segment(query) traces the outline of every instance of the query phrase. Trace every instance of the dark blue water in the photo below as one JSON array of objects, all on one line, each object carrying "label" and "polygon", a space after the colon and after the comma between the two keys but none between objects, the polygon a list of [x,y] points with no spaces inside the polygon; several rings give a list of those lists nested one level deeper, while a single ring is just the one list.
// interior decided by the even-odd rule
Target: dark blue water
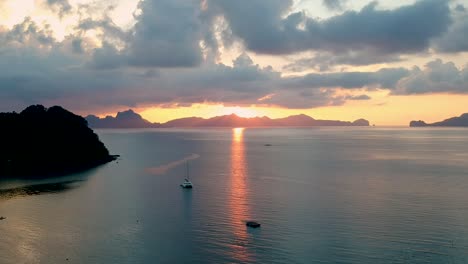
[{"label": "dark blue water", "polygon": [[[285,263],[468,263],[468,129],[323,128],[311,129],[236,129],[99,131],[100,137],[112,152],[122,156],[120,160],[85,173],[41,181],[0,181],[0,215],[8,218],[0,222],[0,263]],[[185,176],[186,159],[190,166],[190,177],[195,187],[191,191],[179,188]],[[263,225],[258,229],[249,229],[244,225],[247,220],[257,220]]]}]

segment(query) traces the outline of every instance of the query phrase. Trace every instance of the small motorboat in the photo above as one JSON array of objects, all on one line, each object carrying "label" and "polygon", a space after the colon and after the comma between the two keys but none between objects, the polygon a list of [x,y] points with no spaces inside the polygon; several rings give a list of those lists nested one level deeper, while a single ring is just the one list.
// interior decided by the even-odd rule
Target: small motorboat
[{"label": "small motorboat", "polygon": [[7,218],[3,216],[2,217],[1,215],[0,220],[5,220]]},{"label": "small motorboat", "polygon": [[247,221],[246,224],[246,226],[254,228],[257,228],[261,226],[261,224],[257,222],[253,221]]}]

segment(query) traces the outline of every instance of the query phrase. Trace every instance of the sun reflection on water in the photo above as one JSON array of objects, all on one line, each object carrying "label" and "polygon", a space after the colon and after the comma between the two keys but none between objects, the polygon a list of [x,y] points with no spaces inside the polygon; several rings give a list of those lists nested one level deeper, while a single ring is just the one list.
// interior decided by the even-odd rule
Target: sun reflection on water
[{"label": "sun reflection on water", "polygon": [[247,179],[247,164],[245,155],[244,138],[244,128],[234,128],[232,136],[231,153],[230,198],[230,204],[231,223],[234,235],[233,251],[233,257],[242,262],[248,262],[252,259],[247,249],[248,243],[248,235],[246,231],[245,221],[249,218],[249,208],[246,197],[248,192]]},{"label": "sun reflection on water", "polygon": [[[233,128],[233,147],[235,147],[242,144],[242,148],[243,146],[243,133],[245,129],[246,128]],[[233,150],[231,154],[234,152]]]}]

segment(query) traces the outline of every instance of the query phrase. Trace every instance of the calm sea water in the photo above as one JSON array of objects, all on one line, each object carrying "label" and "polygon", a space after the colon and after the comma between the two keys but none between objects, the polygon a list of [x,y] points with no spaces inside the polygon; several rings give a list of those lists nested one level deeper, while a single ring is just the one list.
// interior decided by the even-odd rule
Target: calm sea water
[{"label": "calm sea water", "polygon": [[[99,131],[100,137],[112,152],[122,156],[120,160],[85,173],[41,181],[0,181],[0,215],[8,218],[0,222],[0,263],[294,263],[468,263],[468,129],[331,128],[310,129],[236,129]],[[185,160],[189,160],[190,176],[196,188],[185,191],[179,187],[185,176]],[[244,225],[247,220],[258,220],[263,226],[258,229],[249,229]]]}]

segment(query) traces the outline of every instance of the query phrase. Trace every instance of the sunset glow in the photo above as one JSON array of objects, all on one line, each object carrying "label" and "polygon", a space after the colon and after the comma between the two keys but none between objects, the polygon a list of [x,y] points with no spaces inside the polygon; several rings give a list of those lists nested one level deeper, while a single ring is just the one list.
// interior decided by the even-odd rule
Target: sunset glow
[{"label": "sunset glow", "polygon": [[31,0],[0,0],[0,264],[33,263],[304,263],[357,263],[361,264],[420,263],[468,263],[468,0]]},{"label": "sunset glow", "polygon": [[231,107],[218,104],[196,104],[190,107],[166,108],[153,107],[140,110],[143,117],[153,122],[165,122],[173,119],[191,116],[196,116],[206,118],[210,118],[215,116],[228,115],[233,113],[242,117],[267,116],[271,118],[283,118],[291,115],[306,114],[317,119],[331,119],[352,121],[361,118],[367,119],[373,124],[381,126],[407,126],[410,121],[422,119],[431,122],[445,119],[453,116],[457,116],[467,111],[468,99],[468,95],[439,94],[433,95],[405,96],[392,96],[385,92],[371,92],[372,99],[365,101],[351,101],[341,106],[335,106],[321,107],[310,109],[290,109],[275,107],[247,106],[242,106]]},{"label": "sunset glow", "polygon": [[[1,106],[4,111],[19,111],[29,104],[61,105],[82,115],[94,114],[101,117],[131,108],[151,122],[165,122],[173,119],[194,116],[206,118],[234,114],[243,117],[267,116],[273,118],[305,114],[317,119],[352,121],[361,118],[381,126],[406,126],[412,120],[436,121],[468,112],[467,48],[464,29],[468,18],[464,1],[433,1],[425,0],[401,2],[382,0],[378,2],[364,1],[332,1],[335,5],[327,5],[328,1],[287,1],[282,5],[266,1],[257,6],[250,3],[244,9],[255,13],[257,7],[271,8],[273,16],[263,26],[256,21],[243,21],[248,18],[231,4],[206,1],[183,4],[166,0],[142,1],[117,0],[112,2],[83,0],[57,1],[6,0],[0,2],[0,38],[5,40],[0,52],[3,70],[0,80],[31,80],[27,82],[9,82],[3,85]],[[418,13],[433,11],[438,20],[423,17],[415,18],[408,15]],[[361,31],[359,20],[374,28],[368,31]],[[403,27],[419,34],[410,34],[394,29]],[[276,26],[292,23],[286,31]],[[265,31],[261,38],[249,32]],[[379,19],[385,17],[386,21],[366,21],[372,18]],[[289,16],[300,13],[304,16],[293,19]],[[175,36],[162,32],[181,32]],[[348,35],[342,32],[355,32]]]}]

